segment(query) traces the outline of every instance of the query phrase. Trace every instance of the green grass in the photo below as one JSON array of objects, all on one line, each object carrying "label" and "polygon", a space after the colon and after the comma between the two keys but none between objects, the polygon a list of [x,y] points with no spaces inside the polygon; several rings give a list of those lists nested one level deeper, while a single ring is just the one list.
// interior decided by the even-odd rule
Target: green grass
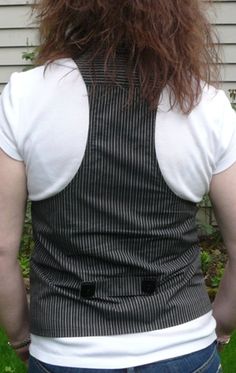
[{"label": "green grass", "polygon": [[1,329],[0,330],[0,372],[3,373],[26,373],[27,369],[24,363],[20,361],[20,360],[15,353],[7,344],[7,338]]},{"label": "green grass", "polygon": [[[27,370],[24,364],[18,358],[15,353],[7,344],[7,339],[5,335],[0,328],[0,373],[26,373]],[[236,331],[232,337],[229,345],[226,346],[221,354],[222,364],[224,373],[236,373]]]},{"label": "green grass", "polygon": [[233,333],[230,343],[226,346],[225,346],[224,350],[221,354],[221,358],[222,362],[223,370],[224,373],[235,373],[236,371],[236,332]]}]

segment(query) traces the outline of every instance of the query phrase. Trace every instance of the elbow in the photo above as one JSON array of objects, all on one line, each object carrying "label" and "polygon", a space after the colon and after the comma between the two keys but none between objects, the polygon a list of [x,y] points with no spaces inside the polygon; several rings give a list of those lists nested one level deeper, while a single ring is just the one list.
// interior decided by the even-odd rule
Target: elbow
[{"label": "elbow", "polygon": [[0,266],[5,265],[8,263],[12,263],[17,262],[18,254],[18,249],[16,249],[16,247],[12,245],[0,243]]}]

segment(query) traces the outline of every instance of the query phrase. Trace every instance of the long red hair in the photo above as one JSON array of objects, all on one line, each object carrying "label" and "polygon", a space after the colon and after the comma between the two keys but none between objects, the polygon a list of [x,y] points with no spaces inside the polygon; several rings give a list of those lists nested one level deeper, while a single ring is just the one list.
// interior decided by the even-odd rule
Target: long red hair
[{"label": "long red hair", "polygon": [[206,4],[201,0],[43,0],[39,0],[35,7],[39,23],[41,43],[37,60],[38,64],[50,63],[59,58],[66,57],[75,58],[86,51],[92,51],[91,65],[97,54],[105,53],[104,66],[106,70],[109,61],[115,61],[117,50],[124,47],[127,51],[128,57],[127,72],[131,88],[132,84],[132,73],[133,69],[139,74],[143,99],[148,101],[152,109],[157,107],[162,89],[168,85],[172,93],[172,106],[177,104],[182,112],[188,113],[193,109],[200,99],[202,90],[202,82],[212,84],[218,80],[218,56],[212,27],[206,16]]}]

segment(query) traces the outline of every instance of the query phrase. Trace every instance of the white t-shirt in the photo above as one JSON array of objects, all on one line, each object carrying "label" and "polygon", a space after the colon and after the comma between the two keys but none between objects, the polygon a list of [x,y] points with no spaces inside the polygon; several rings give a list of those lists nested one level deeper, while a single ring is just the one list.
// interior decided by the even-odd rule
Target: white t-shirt
[{"label": "white t-shirt", "polygon": [[[44,72],[44,66],[22,73],[13,74],[0,99],[0,147],[11,157],[25,163],[27,175],[28,193],[31,200],[42,200],[54,195],[64,189],[71,181],[80,167],[85,151],[89,125],[89,104],[86,86],[74,62],[70,59],[61,59],[50,65]],[[205,87],[199,104],[187,117],[176,110],[169,111],[168,90],[163,91],[161,103],[156,117],[155,144],[157,158],[164,179],[173,192],[181,198],[198,203],[208,191],[212,176],[230,167],[236,160],[236,116],[224,92],[210,87]],[[207,347],[215,338],[215,321],[210,312],[197,319],[184,324],[157,331],[116,336],[71,338],[47,338],[32,335],[31,354],[40,360],[57,365],[88,368],[122,368],[144,364],[189,353]]]},{"label": "white t-shirt", "polygon": [[[27,72],[13,74],[9,83],[3,92],[0,101],[0,146],[8,155],[17,160],[24,160],[27,172],[29,199],[34,200],[41,200],[54,195],[64,189],[74,177],[82,161],[85,152],[89,123],[89,103],[85,84],[74,62],[69,59],[62,59],[50,66],[44,71],[44,66],[36,68]],[[208,190],[212,175],[221,172],[233,164],[236,160],[236,115],[223,91],[216,91],[213,87],[204,88],[202,100],[189,116],[185,116],[177,111],[168,111],[169,103],[167,89],[163,92],[161,104],[156,118],[155,144],[158,161],[164,178],[169,187],[180,197],[197,203]]]}]

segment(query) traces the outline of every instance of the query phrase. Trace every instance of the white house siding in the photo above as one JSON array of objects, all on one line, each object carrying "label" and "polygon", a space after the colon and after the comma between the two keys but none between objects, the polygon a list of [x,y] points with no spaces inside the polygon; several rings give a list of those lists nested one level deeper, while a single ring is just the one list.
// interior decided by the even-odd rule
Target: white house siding
[{"label": "white house siding", "polygon": [[27,63],[22,58],[22,53],[28,51],[32,50],[32,48],[38,44],[37,30],[31,18],[31,9],[30,4],[33,0],[0,0],[0,93],[8,80],[12,72],[17,71],[21,71]]},{"label": "white house siding", "polygon": [[212,22],[216,27],[220,40],[222,47],[222,54],[221,58],[223,63],[221,77],[222,81],[222,85],[225,91],[228,92],[228,89],[236,89],[236,0],[216,0],[214,2],[215,10],[215,14],[211,14]]},{"label": "white house siding", "polygon": [[[34,0],[0,0],[0,93],[13,71],[21,71],[26,63],[22,58],[23,51],[30,51],[32,47],[37,45],[37,30],[30,16],[31,12],[30,4]],[[223,87],[226,92],[231,88],[236,88],[236,1],[226,0],[215,0],[214,4],[216,11],[210,14],[213,24],[215,24],[223,47],[222,66],[222,79]]]}]

